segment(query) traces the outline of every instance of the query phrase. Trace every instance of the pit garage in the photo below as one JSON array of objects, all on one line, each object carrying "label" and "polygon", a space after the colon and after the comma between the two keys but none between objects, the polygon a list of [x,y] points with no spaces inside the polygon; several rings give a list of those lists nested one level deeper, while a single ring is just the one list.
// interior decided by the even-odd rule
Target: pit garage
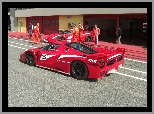
[{"label": "pit garage", "polygon": [[111,36],[109,35],[113,36],[114,35],[115,37],[116,25],[116,15],[86,15],[84,16],[85,22],[85,29],[88,30],[92,30],[92,28],[93,28],[95,24],[99,27],[101,32],[100,33],[100,40],[104,40],[102,38],[107,36]]},{"label": "pit garage", "polygon": [[84,15],[84,21],[85,29],[88,30],[92,30],[92,29],[96,23],[98,27],[99,27],[101,32],[99,37],[99,41],[105,41],[115,43],[115,34],[118,27],[120,27],[122,30],[122,43],[126,44],[135,45],[147,45],[144,43],[146,43],[144,39],[142,38],[141,37],[143,33],[144,28],[143,27],[143,23],[146,23],[147,21],[147,14],[106,14],[104,15]]},{"label": "pit garage", "polygon": [[39,23],[39,27],[41,34],[43,34],[47,35],[55,33],[59,31],[59,16],[35,16],[31,17],[27,17],[26,20],[27,24],[26,27],[27,29],[29,25],[29,23],[32,23],[35,27],[36,23]]}]

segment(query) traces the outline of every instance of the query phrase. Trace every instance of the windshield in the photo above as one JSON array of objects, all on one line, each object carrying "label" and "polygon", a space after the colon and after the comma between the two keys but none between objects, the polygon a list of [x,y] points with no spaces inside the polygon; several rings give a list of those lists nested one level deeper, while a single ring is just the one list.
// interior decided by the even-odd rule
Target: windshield
[{"label": "windshield", "polygon": [[61,30],[60,29],[59,34],[71,34],[71,31],[65,30]]},{"label": "windshield", "polygon": [[98,52],[92,48],[87,46],[88,45],[82,44],[80,44],[76,42],[73,42],[65,44],[70,47],[75,49],[76,50],[77,50],[86,54],[93,54]]},{"label": "windshield", "polygon": [[62,45],[60,44],[55,44],[51,43],[45,46],[40,48],[42,50],[48,50],[52,48],[52,49],[56,49]]}]

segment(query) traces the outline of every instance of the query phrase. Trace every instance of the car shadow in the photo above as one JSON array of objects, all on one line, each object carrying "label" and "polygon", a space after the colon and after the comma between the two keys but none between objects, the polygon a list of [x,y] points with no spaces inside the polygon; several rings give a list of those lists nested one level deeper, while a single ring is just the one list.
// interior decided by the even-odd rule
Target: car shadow
[{"label": "car shadow", "polygon": [[[68,74],[62,73],[55,70],[53,70],[41,67],[37,66],[33,66],[35,67],[40,69],[40,68],[44,70],[53,72],[64,76],[71,77],[75,79],[74,77]],[[89,79],[85,79],[84,81],[93,82],[97,82],[99,80],[97,79],[93,78],[95,79],[91,78],[87,78]],[[22,61],[19,59],[19,61],[25,64],[26,66],[27,64]],[[78,80],[77,78],[76,80]]]},{"label": "car shadow", "polygon": [[[71,75],[59,72],[58,71],[45,68],[37,66],[34,67],[40,68],[44,70],[50,71],[64,76],[71,77],[74,79],[76,79]],[[96,82],[98,81],[98,79],[94,79],[88,78],[90,79],[86,79],[83,81]],[[76,80],[78,80],[77,78]]]}]

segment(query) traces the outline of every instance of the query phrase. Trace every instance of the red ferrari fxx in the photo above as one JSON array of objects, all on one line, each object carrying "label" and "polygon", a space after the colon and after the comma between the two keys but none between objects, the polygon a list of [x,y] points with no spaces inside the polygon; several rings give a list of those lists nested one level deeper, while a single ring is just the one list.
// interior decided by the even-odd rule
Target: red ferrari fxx
[{"label": "red ferrari fxx", "polygon": [[[74,38],[73,40],[73,35],[71,31],[67,30],[60,30],[59,33],[55,34],[52,34],[48,36],[44,39],[44,43],[50,43],[58,41],[66,40],[68,42],[73,42]],[[88,31],[84,31],[84,33],[82,37],[83,41],[86,42],[92,42],[93,38],[92,32]]]},{"label": "red ferrari fxx", "polygon": [[116,50],[112,50],[104,48],[98,45],[90,46],[89,46],[85,44],[74,42],[68,42],[64,41],[66,42],[58,42],[50,43],[47,45],[43,47],[28,49],[22,52],[20,56],[20,61],[26,63],[31,66],[31,65],[42,66],[42,67],[72,75],[73,77],[77,79],[96,78],[102,78],[107,74],[113,73],[117,70],[119,66],[123,66],[124,64],[124,59],[125,49],[123,48],[117,48]]}]

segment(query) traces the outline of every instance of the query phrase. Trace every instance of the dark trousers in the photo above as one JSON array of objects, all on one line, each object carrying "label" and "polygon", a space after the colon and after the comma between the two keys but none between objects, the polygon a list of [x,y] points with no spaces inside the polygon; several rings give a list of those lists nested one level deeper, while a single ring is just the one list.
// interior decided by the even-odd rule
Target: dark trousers
[{"label": "dark trousers", "polygon": [[32,30],[30,28],[29,31],[30,37],[32,37]]}]

